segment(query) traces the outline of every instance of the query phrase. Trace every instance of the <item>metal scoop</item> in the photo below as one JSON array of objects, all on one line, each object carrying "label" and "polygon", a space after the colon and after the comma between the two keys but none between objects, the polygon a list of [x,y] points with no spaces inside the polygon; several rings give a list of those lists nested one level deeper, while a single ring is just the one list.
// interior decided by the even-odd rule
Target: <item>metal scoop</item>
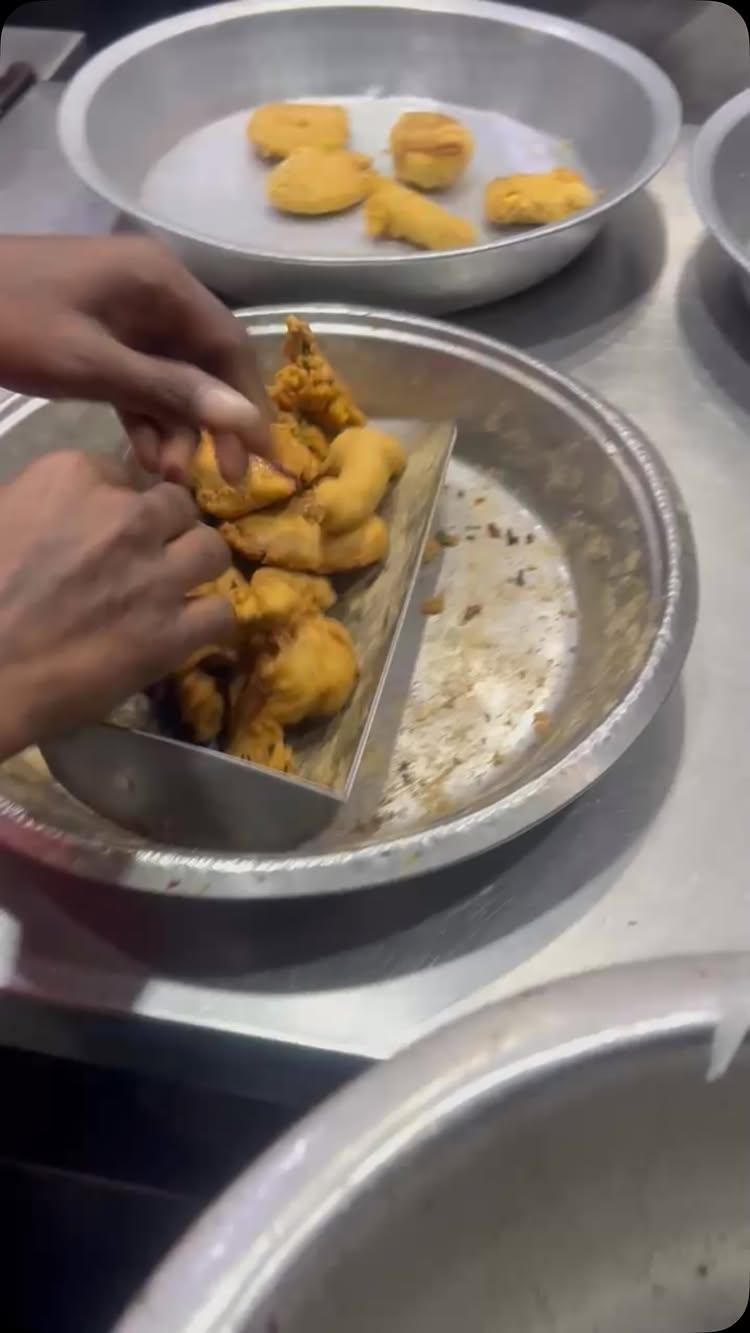
[{"label": "metal scoop", "polygon": [[407,470],[391,489],[380,511],[390,524],[391,552],[383,566],[353,578],[339,598],[335,612],[351,632],[360,664],[360,678],[351,702],[338,717],[294,740],[298,776],[292,777],[216,752],[145,731],[105,723],[90,725],[45,745],[42,752],[53,776],[76,798],[110,820],[164,844],[216,851],[286,852],[319,833],[335,816],[351,793],[372,726],[416,578],[456,434],[454,423],[429,424],[412,421],[383,421],[372,424],[399,437],[407,453]]}]

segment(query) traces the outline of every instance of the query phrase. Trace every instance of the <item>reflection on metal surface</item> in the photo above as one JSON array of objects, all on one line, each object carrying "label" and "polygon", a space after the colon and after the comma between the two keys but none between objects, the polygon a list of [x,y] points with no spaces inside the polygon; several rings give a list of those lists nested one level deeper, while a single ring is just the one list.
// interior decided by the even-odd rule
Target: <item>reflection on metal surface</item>
[{"label": "reflection on metal surface", "polygon": [[[607,769],[646,725],[674,682],[689,645],[696,611],[696,575],[689,526],[670,478],[649,446],[629,424],[580,388],[521,354],[457,329],[403,316],[322,306],[305,311],[358,399],[374,414],[398,418],[409,412],[460,423],[449,480],[457,505],[469,504],[476,518],[459,531],[463,565],[457,563],[456,596],[472,578],[476,591],[464,608],[449,601],[429,632],[439,638],[416,671],[407,740],[423,732],[431,741],[422,754],[417,743],[397,755],[395,771],[381,772],[391,750],[374,732],[352,800],[322,843],[293,856],[244,857],[168,849],[109,826],[16,760],[2,769],[7,841],[65,869],[133,887],[210,897],[296,897],[392,882],[471,856],[515,836],[572,800]],[[7,476],[25,458],[73,437],[78,444],[116,448],[120,435],[115,420],[98,408],[7,408],[1,461]],[[244,316],[266,369],[276,354],[284,311],[258,311]],[[390,700],[403,705],[413,663],[396,658],[382,706],[386,728]],[[462,735],[446,730],[442,710],[429,711],[435,692],[456,691],[463,675],[466,698],[451,700]],[[496,657],[497,630],[484,630],[483,621],[507,623],[512,635]],[[441,575],[449,589],[454,549],[447,548]],[[474,499],[484,499],[494,517],[484,520]],[[498,760],[488,764],[488,726]],[[415,601],[410,614],[422,625],[421,609]],[[409,621],[400,650],[409,652]],[[438,789],[430,784],[451,763]],[[515,552],[523,537],[523,561]]]},{"label": "reflection on metal surface", "polygon": [[736,1013],[750,1010],[750,955],[736,954],[637,965],[565,981],[471,1016],[369,1073],[299,1124],[235,1183],[174,1250],[118,1325],[117,1333],[379,1333],[499,1333],[634,1333],[727,1328],[740,1318],[747,1303],[750,1244],[750,1040],[739,1041],[720,1082],[707,1082],[706,1071],[717,1033]]},{"label": "reflection on metal surface", "polygon": [[750,91],[743,91],[716,111],[701,129],[694,143],[690,165],[690,181],[694,201],[706,226],[727,253],[739,267],[742,289],[750,300],[750,193],[747,180],[747,170],[750,159]]}]

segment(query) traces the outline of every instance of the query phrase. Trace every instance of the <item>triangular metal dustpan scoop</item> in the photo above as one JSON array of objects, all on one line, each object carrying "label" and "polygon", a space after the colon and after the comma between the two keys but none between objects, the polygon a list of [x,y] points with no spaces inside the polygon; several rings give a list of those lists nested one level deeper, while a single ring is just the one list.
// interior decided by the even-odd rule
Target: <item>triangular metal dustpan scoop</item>
[{"label": "triangular metal dustpan scoop", "polygon": [[404,420],[372,423],[398,436],[407,451],[407,468],[380,508],[390,527],[390,556],[381,568],[356,578],[340,595],[335,612],[351,632],[360,662],[360,678],[352,700],[340,716],[309,733],[295,749],[299,776],[292,777],[222,754],[151,733],[106,723],[87,726],[44,746],[43,755],[54,777],[76,798],[110,820],[161,844],[225,852],[285,852],[316,836],[332,821],[350,795],[369,737],[422,558],[455,439],[455,424]]}]

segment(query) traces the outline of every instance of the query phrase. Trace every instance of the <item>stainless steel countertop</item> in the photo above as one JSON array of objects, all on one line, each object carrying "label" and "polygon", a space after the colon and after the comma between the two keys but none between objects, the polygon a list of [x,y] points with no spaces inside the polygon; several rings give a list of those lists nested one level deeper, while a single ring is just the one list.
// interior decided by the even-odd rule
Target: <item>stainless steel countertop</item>
[{"label": "stainless steel countertop", "polygon": [[[750,710],[748,605],[750,592],[750,317],[729,264],[704,236],[687,194],[684,168],[694,129],[688,125],[677,153],[649,190],[623,207],[590,251],[563,275],[530,293],[465,317],[465,324],[525,348],[577,377],[632,416],[658,446],[678,479],[692,517],[700,560],[701,604],[698,632],[681,685],[639,742],[598,786],[560,817],[507,848],[389,895],[363,894],[356,902],[260,912],[245,905],[146,903],[90,885],[65,883],[3,853],[0,865],[0,1042],[169,1073],[297,1102],[311,1101],[364,1058],[385,1056],[456,1012],[564,975],[636,958],[750,948],[746,861]],[[115,220],[70,178],[54,143],[56,89],[50,85],[35,89],[0,125],[4,159],[15,166],[0,185],[0,218],[4,230],[102,230]],[[735,10],[715,3],[658,55],[680,86],[693,125],[748,81],[747,29]]]}]

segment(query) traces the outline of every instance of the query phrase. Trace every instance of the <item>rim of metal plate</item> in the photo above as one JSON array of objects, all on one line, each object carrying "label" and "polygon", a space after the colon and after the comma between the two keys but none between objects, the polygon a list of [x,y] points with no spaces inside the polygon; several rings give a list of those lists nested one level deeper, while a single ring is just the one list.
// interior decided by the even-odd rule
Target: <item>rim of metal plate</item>
[{"label": "rim of metal plate", "polygon": [[[530,30],[565,38],[610,60],[632,75],[652,104],[654,111],[654,134],[648,153],[628,184],[585,211],[560,222],[533,229],[533,238],[522,235],[510,236],[459,251],[442,251],[441,258],[525,245],[526,240],[563,232],[586,219],[598,218],[647,184],[671,155],[679,134],[682,116],[681,102],[673,84],[654,61],[624,42],[587,25],[534,10],[483,0],[408,0],[350,0],[305,0],[305,8],[408,8],[428,15],[437,12],[467,15],[498,22],[513,20]],[[98,88],[117,69],[142,52],[172,36],[236,18],[299,8],[300,0],[234,0],[154,23],[114,43],[89,61],[73,79],[61,101],[58,117],[58,131],[62,147],[77,172],[92,189],[124,213],[133,214],[156,230],[165,227],[165,222],[113,187],[109,177],[99,169],[87,144],[86,121],[91,102]],[[222,240],[222,251],[285,262],[300,266],[356,268],[363,265],[435,264],[435,254],[370,254],[362,256],[298,256],[245,248]],[[169,222],[171,234],[201,244],[216,244],[216,238]]]},{"label": "rim of metal plate", "polygon": [[690,158],[688,174],[690,188],[694,203],[704,224],[731,258],[750,278],[750,253],[727,224],[718,205],[715,192],[715,172],[718,153],[731,131],[742,121],[750,116],[750,89],[741,92],[720,107],[705,123],[696,137]]},{"label": "rim of metal plate", "polygon": [[[107,847],[102,840],[67,833],[39,822],[19,804],[0,798],[0,818],[4,843],[45,863],[97,881],[173,896],[256,899],[313,897],[396,883],[474,856],[514,838],[569,804],[609,769],[649,723],[675,683],[691,643],[697,614],[698,580],[695,550],[690,526],[679,491],[666,466],[638,429],[626,418],[573,381],[516,349],[456,326],[420,317],[344,305],[301,306],[299,315],[321,328],[356,334],[367,326],[380,337],[419,345],[492,370],[507,368],[541,394],[566,401],[570,409],[606,435],[606,449],[623,456],[650,496],[659,521],[666,562],[665,591],[653,644],[636,683],[604,721],[550,769],[481,809],[441,821],[428,829],[357,848],[322,854],[219,855],[155,845],[139,848]],[[249,327],[283,321],[288,308],[277,306],[235,312]]]}]

